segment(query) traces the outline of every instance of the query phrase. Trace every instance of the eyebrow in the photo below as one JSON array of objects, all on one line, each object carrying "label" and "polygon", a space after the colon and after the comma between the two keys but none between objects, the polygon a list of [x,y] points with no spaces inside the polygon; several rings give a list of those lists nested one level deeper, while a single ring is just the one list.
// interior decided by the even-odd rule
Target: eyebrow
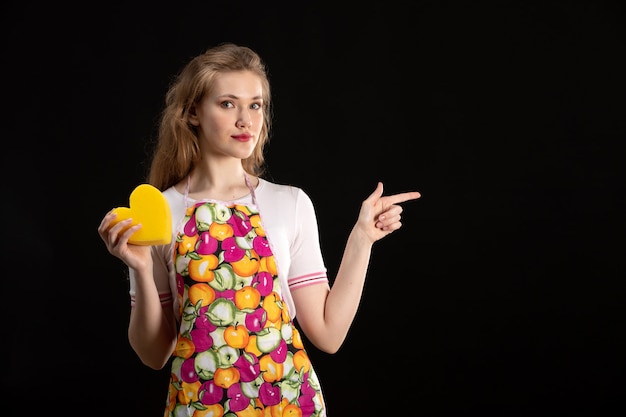
[{"label": "eyebrow", "polygon": [[[237,96],[232,94],[221,94],[223,95],[218,95],[218,98],[226,98],[239,99],[241,98]],[[262,100],[262,96],[255,96],[250,99],[254,100]]]}]

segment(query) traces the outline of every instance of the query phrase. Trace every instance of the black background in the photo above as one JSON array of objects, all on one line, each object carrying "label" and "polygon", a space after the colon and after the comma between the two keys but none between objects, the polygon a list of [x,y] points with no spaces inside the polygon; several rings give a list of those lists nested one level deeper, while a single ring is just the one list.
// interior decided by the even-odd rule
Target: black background
[{"label": "black background", "polygon": [[130,191],[144,179],[147,153],[169,80],[191,57],[220,42],[231,41],[253,47],[268,63],[274,101],[274,128],[267,155],[270,180],[298,185],[311,196],[318,212],[322,247],[331,277],[337,269],[343,245],[361,204],[381,179],[388,193],[419,190],[423,198],[404,204],[403,229],[376,244],[360,310],[343,348],[333,356],[308,348],[326,393],[330,417],[360,415],[458,416],[592,416],[623,412],[626,345],[624,303],[624,160],[625,120],[624,9],[614,3],[598,1],[420,1],[321,5],[317,2],[190,2],[136,5],[109,3],[3,3],[0,32],[2,79],[2,165],[4,173],[2,312],[5,349],[1,391],[11,415],[39,415],[45,410],[60,410],[62,415],[162,416],[168,370],[153,371],[140,364],[126,339],[129,305],[124,265],[107,253],[95,230],[109,208],[127,204]]}]

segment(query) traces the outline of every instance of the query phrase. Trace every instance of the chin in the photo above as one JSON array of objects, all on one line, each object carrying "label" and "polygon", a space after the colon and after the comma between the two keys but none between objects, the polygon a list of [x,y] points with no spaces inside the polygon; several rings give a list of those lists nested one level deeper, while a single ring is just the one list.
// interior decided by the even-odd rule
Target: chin
[{"label": "chin", "polygon": [[251,156],[252,155],[255,148],[255,144],[250,143],[249,146],[244,146],[236,152],[240,155],[241,159],[245,159]]},{"label": "chin", "polygon": [[244,160],[250,158],[252,155],[252,150],[249,152],[237,152],[236,155],[232,155],[239,159]]}]

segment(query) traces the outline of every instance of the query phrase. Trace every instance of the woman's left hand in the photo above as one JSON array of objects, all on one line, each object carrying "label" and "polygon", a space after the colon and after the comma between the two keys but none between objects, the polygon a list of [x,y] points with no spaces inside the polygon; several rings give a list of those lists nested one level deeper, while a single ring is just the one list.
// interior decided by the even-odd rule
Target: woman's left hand
[{"label": "woman's left hand", "polygon": [[383,185],[380,181],[374,192],[365,200],[362,203],[357,223],[357,227],[362,229],[367,235],[372,243],[383,238],[394,231],[399,229],[402,225],[401,220],[401,214],[403,210],[399,203],[420,198],[421,194],[415,191],[396,194],[382,197]]}]

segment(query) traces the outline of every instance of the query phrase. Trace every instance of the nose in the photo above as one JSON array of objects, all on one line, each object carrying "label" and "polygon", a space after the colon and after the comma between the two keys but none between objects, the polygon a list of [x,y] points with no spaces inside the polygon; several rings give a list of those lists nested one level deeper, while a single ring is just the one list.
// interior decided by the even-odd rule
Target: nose
[{"label": "nose", "polygon": [[241,128],[244,127],[249,127],[253,124],[252,123],[250,116],[246,112],[242,112],[237,122],[237,126]]}]

